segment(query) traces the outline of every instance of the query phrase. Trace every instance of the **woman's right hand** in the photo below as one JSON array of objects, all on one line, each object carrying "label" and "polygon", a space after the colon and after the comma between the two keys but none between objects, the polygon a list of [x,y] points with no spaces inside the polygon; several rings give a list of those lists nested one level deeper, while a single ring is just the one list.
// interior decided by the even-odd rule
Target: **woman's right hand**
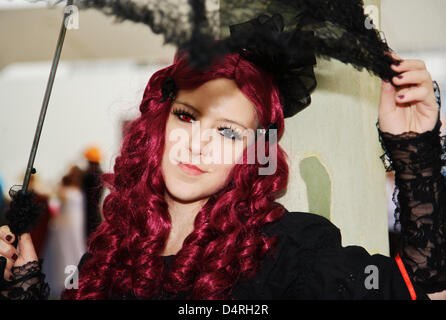
[{"label": "woman's right hand", "polygon": [[31,237],[30,233],[25,233],[19,236],[17,250],[13,245],[16,236],[12,233],[7,225],[5,225],[0,227],[0,256],[6,257],[6,266],[4,272],[0,277],[3,276],[5,280],[10,281],[14,279],[12,272],[12,267],[18,267],[24,265],[29,262],[34,261],[38,261],[38,259]]}]

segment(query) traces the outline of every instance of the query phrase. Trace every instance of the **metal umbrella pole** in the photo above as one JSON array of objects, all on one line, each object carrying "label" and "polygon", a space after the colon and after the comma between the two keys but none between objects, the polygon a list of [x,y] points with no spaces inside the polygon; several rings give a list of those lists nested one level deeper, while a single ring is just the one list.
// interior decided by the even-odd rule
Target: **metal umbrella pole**
[{"label": "metal umbrella pole", "polygon": [[55,52],[53,59],[49,77],[47,84],[45,93],[37,125],[31,150],[22,187],[21,191],[27,191],[29,185],[31,174],[35,174],[35,170],[33,167],[35,159],[43,125],[47,110],[52,89],[58,65],[67,29],[66,25],[71,14],[67,8],[73,4],[73,0],[68,0],[64,12],[64,16],[61,27]]}]

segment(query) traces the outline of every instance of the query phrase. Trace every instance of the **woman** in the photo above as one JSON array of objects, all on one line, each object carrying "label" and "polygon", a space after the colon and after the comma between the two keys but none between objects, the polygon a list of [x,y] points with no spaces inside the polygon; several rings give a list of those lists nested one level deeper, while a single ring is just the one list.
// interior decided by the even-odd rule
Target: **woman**
[{"label": "woman", "polygon": [[[157,72],[151,77],[140,106],[141,116],[132,123],[114,167],[114,174],[106,174],[104,178],[111,191],[103,205],[104,221],[91,237],[87,253],[80,261],[79,289],[66,289],[61,298],[68,299],[176,299],[181,298],[210,299],[405,299],[427,297],[416,284],[413,293],[405,282],[393,260],[380,255],[370,256],[362,247],[341,247],[339,230],[327,220],[319,216],[303,213],[290,213],[275,200],[286,187],[288,174],[285,152],[277,145],[276,169],[266,175],[258,174],[261,167],[258,153],[254,163],[247,161],[253,149],[261,147],[264,142],[263,136],[245,134],[259,128],[277,128],[277,139],[283,134],[284,124],[280,95],[272,76],[238,54],[229,54],[204,71],[188,69],[185,56],[178,56],[173,65]],[[423,62],[418,60],[405,60],[391,67],[402,75],[392,80],[400,89],[396,91],[392,84],[383,82],[379,114],[379,123],[385,144],[397,170],[404,170],[405,150],[391,148],[406,138],[397,135],[410,131],[416,132],[421,144],[437,135],[438,108],[429,74]],[[11,275],[11,268],[37,260],[28,233],[20,236],[18,252],[10,244],[15,240],[4,226],[1,230],[1,255],[7,258],[6,279]],[[379,271],[379,285],[365,286],[366,266],[375,265]],[[439,149],[431,149],[419,155],[440,162]],[[269,130],[265,150],[274,152],[274,130]],[[432,180],[432,185],[435,195],[444,195],[444,186]],[[436,210],[432,215],[438,215],[439,197],[430,197],[431,204]],[[33,289],[45,293],[44,280],[39,280]],[[402,187],[411,177],[408,172],[402,172],[407,175],[396,181]],[[209,158],[222,159],[229,153],[232,161],[208,162]],[[438,273],[420,279],[420,284],[436,278]],[[203,131],[211,132],[211,139],[200,138]],[[402,195],[409,196],[411,189],[400,188]],[[407,139],[400,147],[408,146],[413,140]],[[200,121],[200,130],[192,129]],[[19,270],[25,273],[26,266]]]},{"label": "woman", "polygon": [[48,275],[47,279],[50,284],[53,297],[59,297],[64,287],[65,275],[65,268],[69,265],[76,265],[86,250],[85,213],[85,200],[81,189],[84,172],[77,166],[72,166],[69,171],[61,180],[57,195],[60,201],[60,210],[57,215],[52,218],[51,224],[50,234],[46,249],[47,255],[47,259],[51,262],[43,266]]}]

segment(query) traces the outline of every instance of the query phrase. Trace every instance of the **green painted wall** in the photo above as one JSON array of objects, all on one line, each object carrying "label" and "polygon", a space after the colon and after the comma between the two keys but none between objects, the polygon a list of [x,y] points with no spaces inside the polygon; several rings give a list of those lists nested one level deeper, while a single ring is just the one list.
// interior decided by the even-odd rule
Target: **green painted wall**
[{"label": "green painted wall", "polygon": [[301,160],[299,163],[300,175],[305,183],[308,205],[308,211],[314,213],[321,215],[330,220],[331,201],[332,197],[331,192],[331,178],[326,169],[317,156],[311,156]]}]

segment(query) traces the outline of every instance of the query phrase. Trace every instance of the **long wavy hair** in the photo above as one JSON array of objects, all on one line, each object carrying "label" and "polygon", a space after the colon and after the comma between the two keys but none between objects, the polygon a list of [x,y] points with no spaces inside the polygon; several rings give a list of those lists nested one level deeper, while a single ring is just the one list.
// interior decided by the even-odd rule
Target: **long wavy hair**
[{"label": "long wavy hair", "polygon": [[[161,253],[165,247],[171,226],[171,221],[164,195],[166,187],[162,177],[161,163],[165,142],[165,129],[172,101],[163,99],[163,84],[168,77],[172,77],[178,89],[194,89],[212,79],[225,78],[234,80],[242,92],[255,104],[261,126],[265,127],[271,122],[278,123],[277,142],[283,133],[284,122],[278,90],[271,75],[255,66],[237,54],[230,54],[218,60],[205,70],[194,70],[189,67],[185,55],[177,55],[173,64],[153,74],[145,90],[140,107],[141,115],[130,124],[112,173],[103,174],[103,181],[110,191],[103,204],[104,221],[90,237],[88,245],[89,258],[82,266],[79,273],[79,289],[64,290],[62,299],[105,299],[132,296],[143,299],[155,298],[162,292],[172,294],[186,292],[191,299],[231,299],[232,288],[238,281],[251,278],[257,271],[261,260],[274,251],[275,238],[267,235],[263,230],[264,226],[281,218],[285,211],[284,207],[274,200],[285,190],[288,180],[288,167],[286,153],[277,144],[277,169],[273,175],[258,175],[258,169],[262,166],[255,155],[255,163],[236,164],[230,174],[229,182],[219,191],[213,195],[199,211],[195,219],[193,232],[187,236],[171,267],[166,271]],[[264,139],[260,139],[244,150],[243,157],[246,161],[248,150]],[[268,142],[265,147],[267,153],[270,148]]]}]

